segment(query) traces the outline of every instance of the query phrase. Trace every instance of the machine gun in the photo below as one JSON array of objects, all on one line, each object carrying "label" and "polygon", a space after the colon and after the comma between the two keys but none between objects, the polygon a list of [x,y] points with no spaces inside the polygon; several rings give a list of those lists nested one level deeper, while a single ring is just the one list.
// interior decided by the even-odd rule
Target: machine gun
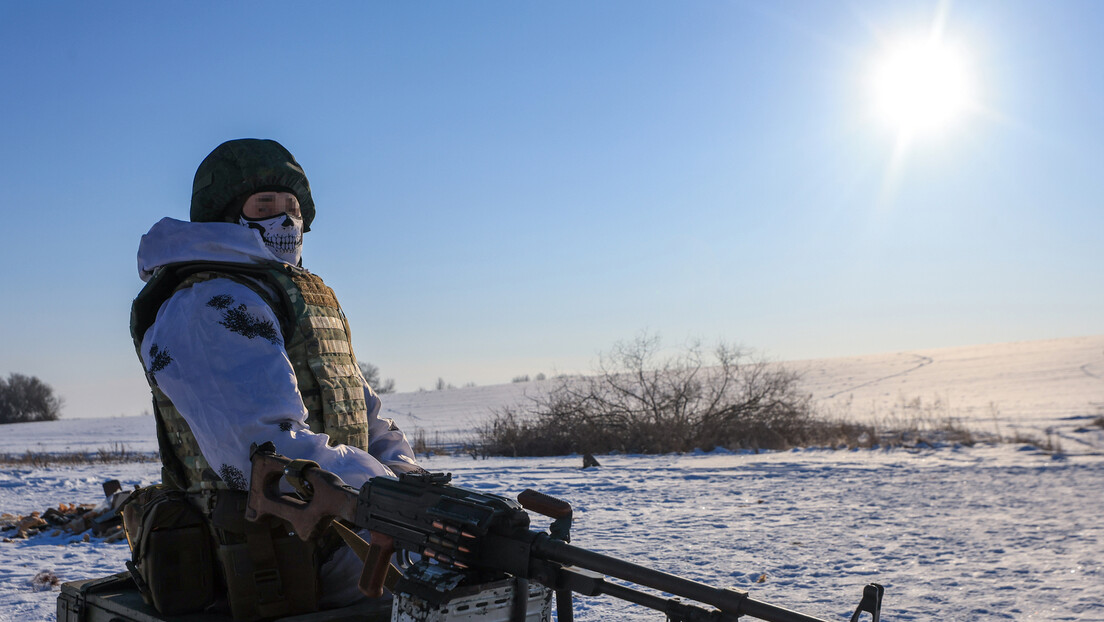
[{"label": "machine gun", "polygon": [[[660,611],[672,622],[730,622],[744,615],[772,622],[827,622],[820,619],[751,598],[746,590],[714,587],[569,545],[572,510],[568,503],[528,489],[515,500],[450,485],[450,473],[408,473],[396,478],[373,477],[358,491],[312,461],[289,459],[277,454],[269,442],[252,451],[252,476],[246,515],[249,521],[272,515],[286,521],[303,540],[319,537],[331,524],[366,563],[358,585],[367,596],[382,596],[385,585],[395,593],[392,620],[449,620],[448,614],[497,603],[509,608],[508,616],[461,619],[550,620],[551,597],[554,590],[559,622],[572,622],[572,593],[588,596],[607,595]],[[883,589],[879,584],[868,584],[850,622],[857,622],[864,611],[879,622]],[[531,530],[528,510],[554,519],[548,533]],[[607,580],[606,576],[674,595],[665,597]],[[405,571],[398,571],[390,562],[397,551],[408,563]],[[298,494],[281,493],[280,484],[284,479]],[[367,543],[351,527],[371,533]],[[409,565],[410,552],[422,558]]]}]

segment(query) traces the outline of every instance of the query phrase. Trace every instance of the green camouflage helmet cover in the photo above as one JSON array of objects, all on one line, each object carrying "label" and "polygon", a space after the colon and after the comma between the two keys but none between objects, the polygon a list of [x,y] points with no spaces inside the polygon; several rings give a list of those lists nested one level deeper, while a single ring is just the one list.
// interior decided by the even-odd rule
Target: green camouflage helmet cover
[{"label": "green camouflage helmet cover", "polygon": [[303,170],[290,152],[276,141],[263,139],[238,139],[225,142],[214,149],[200,164],[195,175],[191,200],[190,217],[191,222],[237,222],[240,208],[248,196],[264,190],[286,190],[295,194],[299,202],[304,222],[304,231],[308,231],[315,215],[315,208],[308,181]]}]

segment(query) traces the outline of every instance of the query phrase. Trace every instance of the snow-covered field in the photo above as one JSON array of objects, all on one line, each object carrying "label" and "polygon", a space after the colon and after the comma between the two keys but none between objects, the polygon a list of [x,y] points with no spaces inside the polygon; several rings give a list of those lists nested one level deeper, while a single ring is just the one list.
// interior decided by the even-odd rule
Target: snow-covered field
[{"label": "snow-covered field", "polygon": [[[885,620],[1104,620],[1104,431],[1091,423],[1104,409],[1104,340],[1103,336],[791,363],[805,372],[806,387],[824,404],[857,419],[877,420],[904,403],[942,404],[935,412],[957,417],[983,431],[1023,431],[1059,439],[1064,453],[1056,456],[1022,444],[857,451],[806,450],[758,454],[713,453],[657,456],[599,456],[602,468],[581,470],[579,457],[473,460],[467,456],[431,457],[424,464],[432,470],[452,471],[456,484],[512,496],[528,486],[571,501],[577,511],[573,543],[715,585],[749,589],[754,597],[833,620],[848,620],[866,582],[886,585]],[[128,547],[61,536],[0,544],[0,620],[53,620],[56,591],[34,592],[29,581],[39,570],[51,570],[65,582],[121,570]],[[126,486],[155,482],[159,467],[147,463],[49,468],[4,468],[0,473],[0,512],[28,512],[64,502],[98,502],[103,480],[117,478]],[[537,386],[528,383],[387,396],[388,412],[405,428],[450,440],[498,406],[521,399]],[[4,425],[0,453],[112,448],[153,451],[153,426],[148,417]],[[609,600],[576,598],[579,620],[661,620],[662,615]]]}]

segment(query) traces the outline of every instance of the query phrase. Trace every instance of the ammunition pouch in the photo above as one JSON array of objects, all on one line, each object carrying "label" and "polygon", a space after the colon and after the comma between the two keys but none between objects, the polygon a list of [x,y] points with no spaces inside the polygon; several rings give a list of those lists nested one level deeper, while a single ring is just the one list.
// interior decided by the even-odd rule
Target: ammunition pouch
[{"label": "ammunition pouch", "polygon": [[247,493],[232,490],[198,493],[188,493],[158,485],[135,491],[123,508],[124,525],[132,552],[132,560],[126,564],[145,601],[167,617],[220,608],[219,597],[224,596],[235,622],[251,622],[317,611],[319,595],[318,570],[320,563],[319,549],[314,543],[301,541],[282,520],[272,518],[252,523],[243,519]]},{"label": "ammunition pouch", "polygon": [[318,572],[319,564],[317,548],[313,542],[304,542],[291,532],[287,524],[277,519],[267,519],[256,522],[245,521],[244,514],[247,496],[244,492],[223,490],[218,493],[210,515],[211,527],[217,543],[217,556],[224,580],[232,615],[236,622],[248,622],[317,611],[319,595]]},{"label": "ammunition pouch", "polygon": [[126,565],[145,601],[163,614],[173,616],[202,610],[216,599],[216,581],[212,538],[199,510],[189,502],[184,492],[159,486],[152,486],[134,491],[123,506],[123,522],[133,557]]}]

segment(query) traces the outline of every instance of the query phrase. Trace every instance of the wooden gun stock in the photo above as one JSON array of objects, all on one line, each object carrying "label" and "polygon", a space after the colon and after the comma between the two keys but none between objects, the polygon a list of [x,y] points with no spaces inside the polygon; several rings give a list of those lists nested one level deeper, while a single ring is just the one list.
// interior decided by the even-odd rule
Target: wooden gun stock
[{"label": "wooden gun stock", "polygon": [[391,566],[390,561],[395,552],[394,539],[388,536],[374,532],[370,532],[370,547],[358,585],[360,591],[369,597],[376,598],[382,596],[388,572]]},{"label": "wooden gun stock", "polygon": [[[251,484],[246,507],[246,519],[254,522],[271,515],[287,522],[303,541],[320,536],[335,518],[353,523],[356,518],[358,492],[344,483],[338,476],[322,469],[315,462],[294,460],[263,450],[253,452],[252,463]],[[385,535],[372,532],[368,552],[364,558],[365,566],[359,582],[360,590],[370,597],[382,596],[391,558],[395,551],[393,539]],[[280,492],[280,483],[285,477],[301,497]]]},{"label": "wooden gun stock", "polygon": [[[246,520],[256,521],[267,516],[273,516],[288,522],[303,541],[320,536],[334,518],[352,521],[356,518],[357,491],[347,485],[336,475],[320,468],[315,463],[307,461],[296,461],[271,453],[259,451],[254,453],[250,488],[246,511]],[[280,482],[286,476],[304,499],[280,492]]]}]

